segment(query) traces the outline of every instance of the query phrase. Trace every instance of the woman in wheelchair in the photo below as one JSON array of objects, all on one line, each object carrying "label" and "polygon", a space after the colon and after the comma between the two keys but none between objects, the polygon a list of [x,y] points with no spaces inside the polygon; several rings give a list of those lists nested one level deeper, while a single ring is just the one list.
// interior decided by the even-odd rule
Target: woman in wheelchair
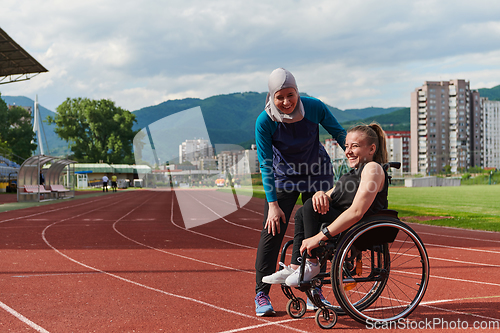
[{"label": "woman in wheelchair", "polygon": [[[387,163],[387,156],[385,135],[380,125],[373,123],[369,125],[362,125],[351,128],[347,134],[345,144],[345,154],[352,170],[340,178],[335,187],[325,193],[321,191],[315,193],[313,197],[305,202],[295,215],[295,231],[291,264],[271,275],[263,278],[263,282],[271,284],[285,284],[291,287],[299,286],[299,271],[301,254],[306,250],[308,255],[303,277],[304,281],[310,280],[320,273],[320,267],[315,251],[321,241],[325,241],[331,239],[356,223],[362,218],[387,208],[388,204],[387,199],[389,178],[382,165]],[[320,230],[323,223],[328,226]]]}]

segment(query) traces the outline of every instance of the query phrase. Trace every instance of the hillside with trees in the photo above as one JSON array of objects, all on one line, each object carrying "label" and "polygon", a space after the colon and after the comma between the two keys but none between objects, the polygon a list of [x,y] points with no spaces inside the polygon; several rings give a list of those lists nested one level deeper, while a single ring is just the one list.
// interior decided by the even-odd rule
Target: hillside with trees
[{"label": "hillside with trees", "polygon": [[[238,144],[248,149],[254,141],[254,130],[255,120],[264,108],[266,93],[246,92],[213,96],[205,99],[191,98],[176,100],[171,100],[152,106],[142,108],[131,113],[136,117],[132,129],[135,132],[159,120],[179,112],[196,107],[200,107],[212,144],[223,144],[227,143]],[[23,123],[22,129],[31,133],[20,132],[20,128],[11,128],[5,124],[22,124],[11,117],[22,117],[23,110],[15,108],[11,115],[7,105],[28,106],[35,107],[32,99],[21,96],[0,96],[0,147],[6,152],[30,156],[33,149],[31,142],[34,138],[31,128],[32,124]],[[365,124],[375,121],[381,124],[385,130],[410,131],[410,109],[398,107],[386,108],[377,108],[373,107],[358,109],[348,109],[343,111],[337,108],[326,105],[341,124],[347,129],[354,125],[361,123]],[[48,122],[49,117],[55,118],[57,114],[39,105],[45,136],[42,144],[46,144],[45,151],[54,156],[67,156],[71,154],[70,148],[72,144],[67,142],[56,134],[56,122]],[[491,100],[500,100],[500,85],[489,89],[478,89],[482,97],[487,97]],[[329,136],[323,129],[320,133],[322,141]],[[31,119],[29,115],[23,115]]]},{"label": "hillside with trees", "polygon": [[500,101],[500,85],[499,85],[492,88],[484,88],[478,89],[479,92],[481,97],[486,97],[490,100]]},{"label": "hillside with trees", "polygon": [[30,112],[20,106],[13,106],[9,108],[3,99],[0,98],[0,146],[6,158],[10,158],[14,155],[19,157],[25,159],[31,156],[33,151],[37,146],[31,141],[35,140],[35,135],[32,128]]},{"label": "hillside with trees", "polygon": [[[39,105],[40,118],[43,120],[41,127],[42,131],[45,135],[42,139],[44,147],[45,153],[52,156],[67,156],[70,152],[68,145],[65,141],[58,137],[58,136],[55,132],[55,124],[48,124],[47,117],[52,116],[56,116],[54,112],[46,108],[41,105]],[[1,96],[1,99],[3,99],[7,105],[14,105],[26,107],[31,107],[34,111],[34,102],[32,99],[22,96]]]},{"label": "hillside with trees", "polygon": [[[178,112],[196,107],[200,107],[212,144],[238,144],[248,149],[254,141],[254,128],[257,117],[264,109],[266,93],[246,92],[213,96],[205,99],[191,98],[176,100],[170,100],[156,105],[143,108],[132,112],[136,119],[131,130],[137,131],[158,120],[163,119]],[[39,107],[46,139],[48,146],[45,151],[54,156],[68,156],[72,154],[69,147],[70,143],[62,139],[56,132],[56,123],[47,121],[48,117],[54,118],[58,115],[40,105]],[[337,108],[327,105],[332,113],[340,123],[348,125],[357,121],[364,121],[368,118],[378,119],[386,114],[391,119],[391,113],[401,108],[378,108],[372,107],[361,109],[351,109],[343,111]],[[34,106],[33,100],[23,97],[1,96],[10,105]],[[399,117],[390,120],[397,129]],[[326,131],[320,132],[325,135]]]},{"label": "hillside with trees", "polygon": [[[247,149],[254,141],[254,130],[255,122],[259,114],[264,110],[266,93],[248,92],[214,96],[205,99],[192,99],[172,100],[164,102],[158,105],[141,109],[133,112],[137,118],[137,123],[133,129],[140,129],[156,121],[180,111],[186,110],[195,107],[200,107],[209,133],[212,144],[219,144],[232,143],[241,145]],[[332,113],[340,123],[352,122],[370,117],[378,117],[401,108],[376,108],[372,107],[363,109],[352,109],[344,111],[334,107],[327,105]],[[323,134],[327,133],[322,131]]]}]

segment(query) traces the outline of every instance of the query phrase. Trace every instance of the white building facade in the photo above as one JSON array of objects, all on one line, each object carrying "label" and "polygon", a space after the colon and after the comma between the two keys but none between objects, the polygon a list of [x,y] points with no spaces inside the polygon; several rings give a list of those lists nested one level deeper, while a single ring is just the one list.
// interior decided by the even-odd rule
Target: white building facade
[{"label": "white building facade", "polygon": [[388,155],[388,161],[400,162],[402,165],[401,169],[391,169],[392,175],[401,176],[403,175],[403,139],[402,137],[388,136],[386,142],[387,149]]},{"label": "white building facade", "polygon": [[248,175],[252,173],[257,173],[260,171],[256,148],[254,144],[251,149],[247,150],[233,151],[223,151],[217,155],[218,165],[218,170],[222,173],[229,172],[235,175]]},{"label": "white building facade", "polygon": [[330,158],[333,161],[341,159],[345,159],[345,153],[343,149],[340,146],[335,139],[326,139],[325,142],[324,147]]},{"label": "white building facade", "polygon": [[182,143],[179,147],[179,163],[182,163],[186,161],[193,162],[205,158],[209,159],[214,157],[214,150],[209,140],[199,139],[192,140],[187,140]]},{"label": "white building facade", "polygon": [[483,163],[485,168],[495,168],[500,169],[500,101],[491,101],[486,98],[480,98],[482,110],[482,128],[484,144],[483,151]]}]

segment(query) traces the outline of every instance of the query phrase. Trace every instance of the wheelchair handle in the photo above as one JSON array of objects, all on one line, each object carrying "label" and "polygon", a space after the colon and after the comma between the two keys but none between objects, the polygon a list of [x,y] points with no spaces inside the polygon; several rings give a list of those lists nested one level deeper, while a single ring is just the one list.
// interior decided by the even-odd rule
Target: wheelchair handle
[{"label": "wheelchair handle", "polygon": [[401,165],[401,162],[389,162],[383,165],[383,169],[386,171],[390,168],[400,169]]}]

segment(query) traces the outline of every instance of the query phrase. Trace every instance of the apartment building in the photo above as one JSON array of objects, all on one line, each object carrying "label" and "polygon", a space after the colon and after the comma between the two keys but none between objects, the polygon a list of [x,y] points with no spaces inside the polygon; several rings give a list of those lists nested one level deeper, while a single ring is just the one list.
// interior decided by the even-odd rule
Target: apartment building
[{"label": "apartment building", "polygon": [[252,173],[256,173],[260,172],[259,164],[258,160],[257,155],[256,145],[252,145],[251,149],[243,150],[232,150],[222,151],[217,155],[218,165],[218,170],[222,173],[229,172],[234,175],[248,175]]},{"label": "apartment building", "polygon": [[179,164],[185,161],[189,161],[191,162],[206,158],[214,158],[214,150],[212,145],[211,145],[209,140],[199,139],[194,139],[192,140],[187,140],[183,142],[179,147]]},{"label": "apartment building", "polygon": [[[402,163],[401,169],[392,171],[397,175],[408,174],[410,171],[410,131],[385,131],[387,138],[386,142],[389,161],[397,161]],[[330,157],[335,167],[335,163],[339,164],[341,159],[345,159],[345,152],[336,141],[335,139],[326,139],[324,145],[325,149]]]},{"label": "apartment building", "polygon": [[218,162],[218,170],[222,173],[230,172],[233,175],[241,175],[250,173],[248,169],[249,165],[248,160],[245,159],[245,151],[241,150],[242,151],[224,151],[220,152],[217,156]]},{"label": "apartment building", "polygon": [[[449,81],[426,81],[423,86],[416,89],[411,95],[411,125],[410,170],[412,174],[433,174],[444,171],[449,168],[452,173],[473,166],[481,166],[481,159],[482,141],[480,132],[481,116],[478,91],[471,91],[469,81],[463,80],[451,80]],[[476,136],[476,123],[479,130]]]},{"label": "apartment building", "polygon": [[331,138],[325,140],[324,148],[330,157],[331,160],[334,161],[340,159],[344,159],[345,155],[344,151],[335,139]]},{"label": "apartment building", "polygon": [[470,123],[469,131],[470,139],[470,167],[484,167],[484,133],[483,128],[485,123],[483,117],[482,109],[482,105],[480,99],[480,95],[478,91],[471,91],[470,96],[471,96]]},{"label": "apartment building", "polygon": [[480,98],[482,119],[482,125],[480,128],[483,135],[483,139],[484,141],[482,153],[483,163],[483,167],[488,168],[495,168],[500,169],[500,101],[491,101],[487,98]]},{"label": "apartment building", "polygon": [[399,170],[392,170],[396,174],[406,174],[410,173],[410,131],[385,131],[387,137],[386,142],[389,161],[401,162],[403,164]]},{"label": "apartment building", "polygon": [[248,168],[247,173],[259,173],[260,171],[259,163],[257,155],[257,149],[255,144],[251,144],[251,149],[247,150],[244,151],[245,157],[245,158],[248,162]]}]

